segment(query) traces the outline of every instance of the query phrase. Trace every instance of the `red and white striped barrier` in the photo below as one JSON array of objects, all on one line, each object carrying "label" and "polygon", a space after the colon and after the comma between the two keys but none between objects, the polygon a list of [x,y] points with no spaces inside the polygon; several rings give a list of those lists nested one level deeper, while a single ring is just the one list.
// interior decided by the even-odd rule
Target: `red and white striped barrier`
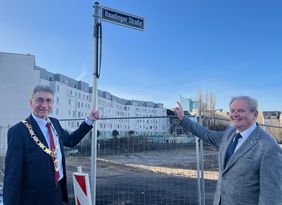
[{"label": "red and white striped barrier", "polygon": [[82,168],[80,167],[78,167],[78,172],[74,173],[73,174],[73,181],[75,200],[75,204],[78,205],[92,205],[91,196],[90,186],[89,181],[89,175],[86,173],[82,173]]}]

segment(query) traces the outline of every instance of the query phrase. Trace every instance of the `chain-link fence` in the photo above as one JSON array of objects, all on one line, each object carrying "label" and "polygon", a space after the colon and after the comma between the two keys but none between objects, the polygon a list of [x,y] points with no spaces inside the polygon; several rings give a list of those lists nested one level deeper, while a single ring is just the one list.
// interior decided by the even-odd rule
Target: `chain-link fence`
[{"label": "chain-link fence", "polygon": [[[218,150],[214,147],[207,143],[200,141],[195,137],[181,129],[179,124],[173,124],[168,120],[169,130],[165,133],[152,132],[149,128],[141,131],[137,129],[128,129],[127,123],[140,125],[140,120],[151,120],[151,118],[136,118],[112,119],[100,119],[98,127],[97,154],[96,193],[96,204],[99,205],[165,205],[195,205],[212,204],[213,197],[218,177],[218,163],[217,158]],[[90,173],[91,155],[91,132],[82,141],[79,145],[72,149],[65,148],[67,171],[69,196],[71,205],[75,205],[74,198],[72,180],[72,173],[77,171],[77,167],[81,166],[84,172]],[[223,130],[229,125],[229,121],[222,118],[213,118],[207,117],[202,119],[202,124],[214,130]],[[279,141],[281,138],[281,132],[282,128],[278,126],[267,126],[261,125]],[[101,128],[104,125],[126,125],[124,126],[113,126],[112,130],[103,131]],[[0,164],[0,170],[4,171],[4,157],[2,154]],[[0,139],[6,138],[2,127]],[[0,185],[4,182],[1,174],[0,181]],[[173,117],[167,119],[176,119]],[[68,123],[62,122],[63,125]]]}]

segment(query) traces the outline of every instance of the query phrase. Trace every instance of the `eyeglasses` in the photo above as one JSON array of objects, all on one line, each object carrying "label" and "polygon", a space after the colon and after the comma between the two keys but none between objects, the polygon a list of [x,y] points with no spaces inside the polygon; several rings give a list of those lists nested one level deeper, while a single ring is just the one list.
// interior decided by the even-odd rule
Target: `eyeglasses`
[{"label": "eyeglasses", "polygon": [[43,104],[45,102],[48,104],[52,104],[53,103],[53,99],[51,98],[46,98],[46,99],[40,97],[38,98],[37,99],[36,97],[35,102],[39,104]]}]

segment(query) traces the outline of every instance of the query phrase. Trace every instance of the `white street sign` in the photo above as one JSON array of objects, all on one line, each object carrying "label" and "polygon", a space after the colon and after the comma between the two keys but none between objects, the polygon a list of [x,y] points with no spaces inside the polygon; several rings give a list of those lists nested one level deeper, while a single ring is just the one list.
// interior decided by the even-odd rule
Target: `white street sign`
[{"label": "white street sign", "polygon": [[101,6],[101,20],[107,21],[113,23],[125,26],[136,29],[140,30],[144,30],[144,19],[145,18],[134,15],[123,12],[113,9],[106,7]]}]

